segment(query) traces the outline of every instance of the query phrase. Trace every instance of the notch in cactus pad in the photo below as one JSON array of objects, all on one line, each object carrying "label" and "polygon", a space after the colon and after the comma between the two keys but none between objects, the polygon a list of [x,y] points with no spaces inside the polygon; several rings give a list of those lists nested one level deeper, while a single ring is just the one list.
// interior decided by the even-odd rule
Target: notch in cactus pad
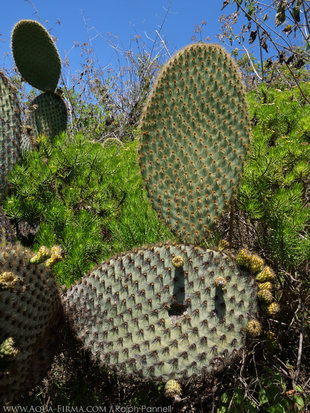
[{"label": "notch in cactus pad", "polygon": [[67,107],[60,95],[53,93],[42,93],[33,100],[30,105],[30,110],[28,122],[32,128],[32,132],[35,139],[42,134],[46,136],[51,140],[60,133],[65,131],[67,126]]},{"label": "notch in cactus pad", "polygon": [[141,132],[140,163],[143,177],[154,208],[182,242],[199,243],[205,238],[214,223],[222,214],[236,189],[246,155],[249,138],[249,118],[243,83],[237,67],[231,58],[221,46],[206,44],[194,44],[186,47],[169,60],[158,75],[151,94],[145,106],[140,123]]},{"label": "notch in cactus pad", "polygon": [[61,69],[61,61],[56,47],[52,38],[46,29],[39,23],[33,20],[20,20],[14,27],[12,32],[11,43],[13,55],[16,65],[23,78],[31,85],[43,91],[47,91],[54,92],[57,86],[60,77]]},{"label": "notch in cactus pad", "polygon": [[[256,312],[256,287],[254,278],[223,253],[185,245],[163,244],[125,253],[104,262],[81,281],[70,287],[63,296],[65,312],[78,338],[95,359],[103,366],[128,376],[133,375],[141,376],[149,380],[184,379],[196,375],[201,377],[212,373],[228,365],[243,347],[245,340],[244,334],[249,317]],[[226,285],[218,289],[215,281],[219,277],[225,278]],[[175,257],[182,258],[183,266],[174,266]],[[180,307],[183,311],[171,312],[172,307]]]}]

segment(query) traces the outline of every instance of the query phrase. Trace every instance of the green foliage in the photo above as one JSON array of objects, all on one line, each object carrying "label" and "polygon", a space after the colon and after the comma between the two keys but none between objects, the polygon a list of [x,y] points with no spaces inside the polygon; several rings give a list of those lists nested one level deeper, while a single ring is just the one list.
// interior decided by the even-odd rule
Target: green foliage
[{"label": "green foliage", "polygon": [[143,190],[143,183],[139,173],[135,142],[126,144],[121,150],[114,147],[103,149],[101,145],[88,142],[82,134],[78,134],[72,139],[64,134],[57,137],[54,143],[48,141],[46,137],[42,136],[37,151],[26,153],[16,167],[10,178],[10,193],[4,203],[4,209],[9,217],[16,222],[23,221],[39,223],[40,228],[35,240],[34,249],[36,250],[42,245],[50,247],[54,244],[61,244],[65,251],[65,259],[56,265],[55,269],[60,282],[69,284],[74,280],[80,277],[103,259],[118,251],[130,250],[133,246],[169,239],[171,235],[159,222],[155,214],[150,207]]},{"label": "green foliage", "polygon": [[270,252],[274,259],[287,268],[301,271],[310,254],[309,224],[310,216],[309,204],[310,152],[309,127],[310,111],[309,105],[304,105],[298,101],[299,94],[296,89],[282,92],[275,89],[267,89],[263,84],[258,94],[251,92],[249,98],[253,120],[253,136],[250,159],[246,167],[238,199],[242,208],[248,215],[252,223],[256,226],[259,242]]},{"label": "green foliage", "polygon": [[222,394],[221,399],[221,404],[216,411],[218,413],[254,413],[258,411],[263,411],[267,413],[276,413],[301,412],[306,404],[303,394],[303,390],[301,386],[296,386],[293,392],[287,392],[287,386],[281,375],[271,370],[267,370],[264,375],[260,376],[258,388],[253,392],[251,392],[251,397],[246,397],[242,389],[238,388],[234,391],[229,391]]}]

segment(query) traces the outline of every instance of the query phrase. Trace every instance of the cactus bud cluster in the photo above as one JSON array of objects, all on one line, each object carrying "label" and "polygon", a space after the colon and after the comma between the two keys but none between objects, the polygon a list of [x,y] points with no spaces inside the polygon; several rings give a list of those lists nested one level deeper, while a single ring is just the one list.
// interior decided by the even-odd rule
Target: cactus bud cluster
[{"label": "cactus bud cluster", "polygon": [[0,309],[1,317],[0,340],[0,402],[4,403],[13,399],[17,395],[36,384],[46,373],[55,350],[54,346],[56,337],[53,330],[60,320],[60,303],[58,291],[53,273],[42,264],[35,265],[30,263],[31,251],[17,245],[8,244],[0,249]]},{"label": "cactus bud cluster", "polygon": [[41,263],[41,262],[45,261],[46,268],[47,267],[51,267],[55,264],[63,259],[64,253],[62,247],[58,245],[54,245],[50,250],[45,246],[41,246],[36,254],[30,259],[30,263],[35,264]]}]

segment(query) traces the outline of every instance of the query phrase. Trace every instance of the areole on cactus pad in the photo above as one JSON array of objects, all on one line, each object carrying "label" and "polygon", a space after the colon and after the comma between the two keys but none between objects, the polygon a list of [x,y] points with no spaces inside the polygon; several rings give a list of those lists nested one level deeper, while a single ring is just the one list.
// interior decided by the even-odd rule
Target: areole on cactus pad
[{"label": "areole on cactus pad", "polygon": [[158,75],[148,101],[145,106],[140,123],[141,134],[140,163],[143,177],[154,208],[179,238],[183,242],[199,243],[205,239],[211,226],[222,214],[229,202],[236,188],[245,158],[249,141],[249,117],[244,88],[238,69],[232,59],[221,46],[209,44],[196,44],[185,47],[169,60]]}]

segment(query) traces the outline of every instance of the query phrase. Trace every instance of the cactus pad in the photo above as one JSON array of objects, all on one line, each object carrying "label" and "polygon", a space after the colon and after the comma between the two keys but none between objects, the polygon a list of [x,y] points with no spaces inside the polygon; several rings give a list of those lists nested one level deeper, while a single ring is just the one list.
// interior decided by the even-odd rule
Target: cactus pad
[{"label": "cactus pad", "polygon": [[[204,376],[220,369],[230,362],[244,344],[244,332],[250,315],[256,313],[256,284],[254,278],[223,253],[185,245],[163,244],[125,253],[105,262],[65,292],[63,298],[65,312],[77,336],[84,346],[101,365],[125,375],[136,375],[152,380],[183,379],[194,375]],[[226,286],[221,288],[216,287],[214,280],[220,276],[226,280]],[[184,263],[182,267],[175,267],[172,263],[174,257],[182,257]]]},{"label": "cactus pad", "polygon": [[31,126],[33,131],[34,137],[37,138],[42,134],[52,139],[60,133],[65,131],[67,126],[67,109],[63,99],[59,95],[55,94],[43,93],[36,97],[32,102],[28,122]]},{"label": "cactus pad", "polygon": [[195,44],[186,47],[175,55],[163,68],[157,78],[148,101],[145,106],[140,123],[141,134],[140,157],[141,170],[153,206],[175,234],[184,242],[199,244],[205,238],[212,225],[221,215],[235,191],[246,155],[249,138],[249,115],[242,80],[236,65],[224,49],[219,45]]},{"label": "cactus pad", "polygon": [[13,56],[17,67],[23,78],[32,86],[44,91],[54,92],[57,86],[59,80],[61,69],[61,61],[56,47],[52,38],[44,27],[39,23],[33,20],[21,20],[14,26],[11,39]]},{"label": "cactus pad", "polygon": [[6,179],[8,174],[16,162],[20,154],[21,134],[21,124],[20,111],[17,97],[16,90],[3,73],[0,70],[0,191],[4,191],[6,187]]},{"label": "cactus pad", "polygon": [[53,333],[53,329],[59,320],[60,306],[58,290],[51,270],[45,268],[44,264],[35,265],[30,263],[31,252],[21,246],[9,244],[0,249],[0,311],[1,315],[0,338],[0,346],[2,350],[0,369],[0,402],[10,402],[19,394],[27,388],[31,389],[46,373],[54,351],[53,347],[57,338]]}]

